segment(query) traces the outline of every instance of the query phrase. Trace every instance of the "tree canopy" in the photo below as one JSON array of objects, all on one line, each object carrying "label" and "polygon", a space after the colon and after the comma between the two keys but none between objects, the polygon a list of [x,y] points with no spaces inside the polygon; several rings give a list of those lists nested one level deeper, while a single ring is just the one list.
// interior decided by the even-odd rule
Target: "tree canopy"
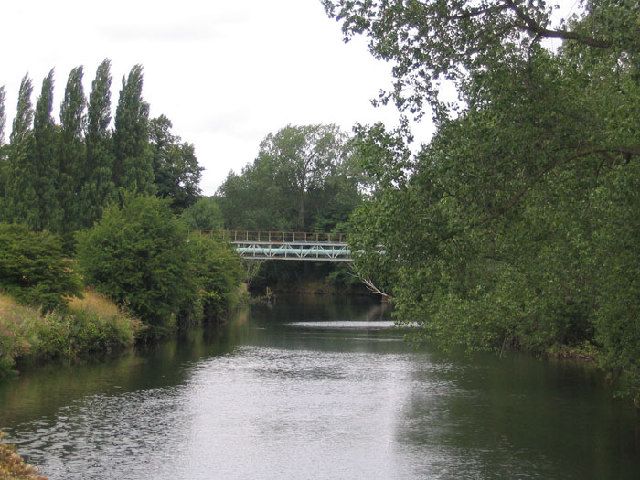
[{"label": "tree canopy", "polygon": [[350,172],[347,136],[334,125],[318,125],[297,126],[289,125],[275,133],[267,135],[260,145],[260,150],[254,162],[243,169],[240,175],[231,172],[218,192],[220,206],[227,227],[234,228],[288,230],[332,229],[345,220],[360,199],[358,189],[357,177]]},{"label": "tree canopy", "polygon": [[[342,23],[347,38],[360,33],[369,37],[371,53],[394,63],[395,88],[381,97],[419,116],[431,107],[439,128],[432,142],[413,156],[408,153],[404,132],[388,132],[380,126],[359,129],[354,147],[372,182],[371,197],[353,215],[350,239],[361,275],[375,280],[394,296],[399,318],[420,323],[420,337],[439,341],[442,345],[489,349],[520,348],[542,353],[567,348],[600,351],[600,364],[616,376],[621,390],[640,398],[640,290],[638,286],[640,247],[637,226],[640,144],[640,11],[636,1],[584,1],[575,16],[561,21],[554,18],[555,3],[490,0],[479,2],[440,0],[408,1],[326,1],[324,7]],[[458,102],[444,103],[442,85],[446,80],[456,86]],[[560,48],[551,48],[544,39],[560,39]]]}]

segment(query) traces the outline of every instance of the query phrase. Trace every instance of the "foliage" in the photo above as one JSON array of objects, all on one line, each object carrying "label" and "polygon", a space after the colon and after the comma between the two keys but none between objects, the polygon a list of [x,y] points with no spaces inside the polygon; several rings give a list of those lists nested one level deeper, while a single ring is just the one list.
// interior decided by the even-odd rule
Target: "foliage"
[{"label": "foliage", "polygon": [[86,159],[82,176],[83,181],[80,190],[80,203],[79,214],[83,227],[89,227],[102,216],[102,211],[114,194],[114,185],[112,176],[113,162],[113,152],[109,127],[111,120],[111,94],[110,90],[112,81],[110,70],[111,66],[110,60],[105,59],[99,66],[92,84],[87,113],[87,127],[85,140],[86,152]]},{"label": "foliage", "polygon": [[183,211],[181,217],[190,229],[204,231],[219,230],[223,228],[224,222],[220,208],[218,204],[218,199],[213,197],[201,197],[192,205]]},{"label": "foliage", "polygon": [[38,469],[26,463],[22,457],[18,455],[14,446],[3,443],[2,442],[4,434],[0,431],[0,478],[3,480],[46,480],[46,477],[38,475]]},{"label": "foliage", "polygon": [[33,178],[36,174],[35,168],[30,163],[29,149],[32,141],[32,133],[31,129],[34,115],[31,99],[33,88],[31,79],[26,75],[21,81],[18,94],[16,113],[10,138],[10,145],[8,149],[6,193],[5,211],[2,220],[9,221],[19,219],[24,222],[33,217],[33,211],[37,202],[35,189],[33,185]]},{"label": "foliage", "polygon": [[17,362],[36,362],[53,359],[74,359],[98,353],[106,353],[132,346],[135,339],[141,330],[141,322],[123,314],[114,304],[92,292],[85,292],[84,298],[72,300],[68,311],[43,314],[35,308],[17,305],[9,296],[0,295],[0,377],[8,374]]},{"label": "foliage", "polygon": [[57,171],[59,178],[57,187],[58,201],[63,213],[59,231],[64,234],[78,229],[78,221],[81,216],[80,212],[81,204],[75,199],[83,184],[83,165],[86,157],[84,148],[83,135],[85,128],[85,119],[84,112],[86,104],[82,83],[83,75],[83,67],[76,67],[70,71],[63,101],[60,107],[60,131],[56,154],[57,160]]},{"label": "foliage", "polygon": [[123,77],[123,83],[115,116],[115,127],[113,135],[114,156],[113,175],[115,186],[124,188],[126,190],[143,194],[149,194],[154,192],[153,180],[154,176],[151,150],[149,144],[149,104],[144,101],[142,96],[143,80],[142,65],[135,65],[130,72],[126,80]]},{"label": "foliage", "polygon": [[128,194],[123,197],[123,206],[112,206],[106,209],[102,218],[91,230],[78,232],[78,259],[87,283],[133,313],[147,324],[159,327],[171,325],[179,309],[191,296],[194,289],[194,279],[189,275],[190,255],[187,242],[187,229],[172,213],[166,201],[150,196],[135,196]]},{"label": "foliage", "polygon": [[203,167],[198,166],[194,145],[181,141],[180,137],[171,133],[172,123],[166,116],[162,115],[160,117],[152,119],[149,124],[150,142],[153,153],[153,167],[155,175],[155,184],[157,188],[157,195],[162,198],[170,198],[172,208],[178,213],[194,204],[200,195],[199,183]]},{"label": "foliage", "polygon": [[[601,364],[618,380],[622,391],[640,399],[638,303],[638,206],[640,145],[640,52],[637,2],[586,1],[582,13],[556,26],[550,15],[553,4],[491,0],[479,2],[426,1],[356,2],[326,0],[324,5],[343,22],[345,34],[368,34],[373,54],[395,62],[396,88],[389,97],[419,116],[430,105],[437,116],[439,129],[432,142],[413,157],[407,155],[406,140],[377,126],[360,129],[354,149],[371,182],[369,199],[353,216],[350,237],[358,271],[393,292],[399,318],[420,323],[418,336],[438,340],[442,345],[486,349],[520,348],[536,352],[595,344]],[[441,102],[439,80],[450,79],[458,89],[459,102],[448,105]],[[546,50],[540,42],[547,37],[564,40],[559,51]]]},{"label": "foliage", "polygon": [[349,171],[347,137],[334,125],[315,125],[295,126],[289,125],[274,134],[269,134],[262,142],[258,156],[252,164],[244,168],[239,176],[231,172],[219,191],[219,204],[225,220],[225,226],[229,228],[286,230],[330,230],[346,220],[350,212],[360,200],[357,180]]},{"label": "foliage", "polygon": [[79,278],[73,269],[71,261],[64,257],[60,238],[46,231],[34,232],[24,226],[16,224],[0,224],[0,289],[10,293],[22,303],[39,306],[46,312],[66,305],[68,297],[80,295],[81,282]]},{"label": "foliage", "polygon": [[31,100],[33,85],[28,75],[22,79],[9,145],[4,145],[5,87],[0,88],[0,220],[23,223],[36,230],[46,229],[63,236],[67,250],[72,251],[72,233],[78,229],[90,227],[102,214],[103,209],[111,202],[117,201],[122,191],[152,193],[172,199],[173,210],[180,211],[194,203],[199,195],[198,183],[202,169],[198,164],[194,147],[170,131],[171,123],[164,115],[149,122],[149,106],[142,96],[143,74],[141,65],[134,66],[123,83],[116,110],[114,130],[111,126],[111,61],[106,59],[98,66],[87,103],[83,88],[83,66],[73,68],[70,72],[60,107],[59,124],[52,118],[54,77],[52,69],[44,79],[34,112]]},{"label": "foliage", "polygon": [[240,258],[228,243],[210,235],[198,233],[192,233],[189,238],[189,248],[192,261],[191,266],[192,275],[197,280],[197,299],[202,308],[202,319],[206,322],[216,321],[226,314],[233,301],[244,274]]}]

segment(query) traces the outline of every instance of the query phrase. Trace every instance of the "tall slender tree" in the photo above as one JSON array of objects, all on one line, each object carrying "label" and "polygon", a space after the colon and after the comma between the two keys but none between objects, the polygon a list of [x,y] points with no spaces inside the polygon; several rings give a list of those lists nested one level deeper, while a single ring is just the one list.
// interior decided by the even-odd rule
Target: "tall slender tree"
[{"label": "tall slender tree", "polygon": [[37,230],[48,229],[54,231],[60,231],[62,222],[62,212],[57,193],[57,189],[59,182],[59,169],[55,149],[57,142],[58,132],[52,115],[54,80],[54,71],[53,68],[43,80],[41,92],[36,104],[33,132],[33,141],[29,150],[30,161],[33,165],[35,174],[32,180],[37,196],[37,206],[35,214],[29,215],[26,220],[31,227]]},{"label": "tall slender tree", "polygon": [[13,122],[8,153],[8,175],[6,191],[5,212],[3,216],[5,220],[20,221],[25,221],[29,211],[35,211],[37,198],[35,188],[31,181],[35,173],[33,167],[29,161],[29,145],[32,139],[32,126],[34,113],[31,98],[33,90],[33,84],[27,73],[20,82],[15,118]]},{"label": "tall slender tree", "polygon": [[5,126],[6,122],[5,98],[5,97],[5,85],[0,86],[0,147],[4,145]]},{"label": "tall slender tree", "polygon": [[84,144],[83,139],[85,120],[85,111],[86,101],[82,84],[83,74],[83,69],[81,66],[71,70],[66,87],[64,99],[60,108],[60,133],[57,151],[59,174],[58,195],[59,203],[63,213],[61,232],[65,233],[75,230],[79,225],[79,216],[80,210],[78,193],[82,182],[82,169],[84,161]]},{"label": "tall slender tree", "polygon": [[152,154],[149,144],[148,124],[149,106],[143,99],[142,95],[143,83],[143,69],[141,65],[135,65],[130,72],[121,90],[115,118],[114,145],[114,160],[113,177],[115,185],[124,189],[140,193],[149,194],[154,193],[154,175],[152,163]]},{"label": "tall slender tree", "polygon": [[97,70],[95,78],[92,82],[88,108],[87,123],[87,129],[85,141],[86,147],[86,160],[84,164],[83,181],[81,189],[80,214],[83,226],[88,227],[101,217],[103,208],[113,196],[114,192],[113,173],[113,154],[111,134],[109,128],[112,119],[111,112],[111,62],[108,58],[101,62]]},{"label": "tall slender tree", "polygon": [[6,184],[8,176],[8,168],[6,156],[6,147],[4,143],[5,135],[6,112],[5,109],[5,87],[0,85],[0,221],[4,220],[6,209]]}]

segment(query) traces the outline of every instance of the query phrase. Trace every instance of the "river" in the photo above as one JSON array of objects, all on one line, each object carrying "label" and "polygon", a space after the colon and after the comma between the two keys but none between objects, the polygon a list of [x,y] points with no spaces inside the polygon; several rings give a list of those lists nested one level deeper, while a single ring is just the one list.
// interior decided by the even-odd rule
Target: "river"
[{"label": "river", "polygon": [[0,384],[0,425],[23,454],[52,479],[533,479],[640,479],[640,420],[630,405],[612,398],[599,373],[589,366],[533,359],[524,355],[447,355],[430,349],[413,350],[391,326],[386,312],[376,303],[318,297],[308,299],[281,299],[273,306],[257,305],[235,316],[226,327],[216,331],[194,331],[187,337],[99,363],[42,367]]}]

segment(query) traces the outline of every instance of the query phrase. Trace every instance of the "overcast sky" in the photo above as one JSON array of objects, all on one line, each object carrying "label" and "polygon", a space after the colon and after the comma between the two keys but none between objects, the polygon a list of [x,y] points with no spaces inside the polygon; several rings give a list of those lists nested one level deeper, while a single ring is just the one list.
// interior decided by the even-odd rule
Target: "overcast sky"
[{"label": "overcast sky", "polygon": [[[241,2],[189,0],[111,0],[107,2],[80,0],[14,0],[3,3],[0,19],[0,39],[3,46],[0,81],[7,89],[7,136],[10,131],[19,81],[27,71],[34,81],[34,103],[43,78],[51,67],[56,68],[56,95],[53,109],[56,119],[69,70],[79,64],[85,67],[85,91],[87,95],[98,64],[104,58],[112,59],[114,111],[122,78],[135,63],[143,64],[145,71],[144,98],[151,104],[151,116],[166,115],[174,122],[174,132],[195,145],[200,164],[205,167],[201,186],[205,194],[213,194],[231,169],[238,171],[255,158],[261,139],[288,124],[336,123],[349,132],[355,122],[368,123],[383,121],[390,126],[397,124],[398,115],[393,107],[373,108],[370,103],[380,89],[391,85],[390,65],[373,60],[362,39],[344,45],[338,23],[326,16],[319,0],[245,0]],[[431,131],[430,120],[425,120],[415,128],[416,139],[426,141]]]}]

